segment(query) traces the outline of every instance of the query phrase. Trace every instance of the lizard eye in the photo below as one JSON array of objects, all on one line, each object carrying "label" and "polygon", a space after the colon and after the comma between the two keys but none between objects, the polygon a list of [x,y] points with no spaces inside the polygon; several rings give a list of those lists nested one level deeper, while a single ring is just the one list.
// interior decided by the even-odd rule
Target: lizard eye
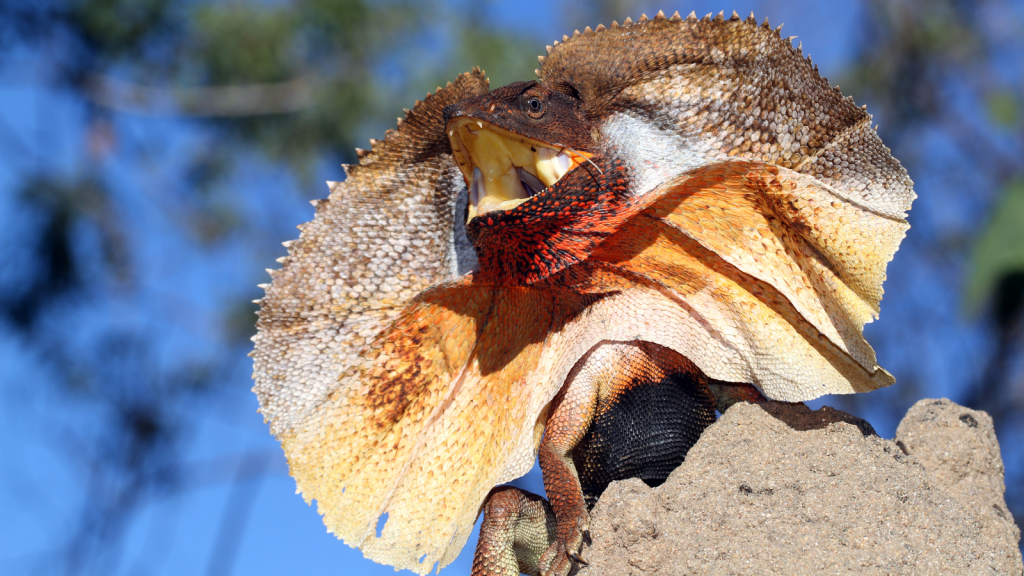
[{"label": "lizard eye", "polygon": [[534,118],[539,118],[544,115],[545,112],[543,102],[536,96],[528,96],[525,101],[527,114]]}]

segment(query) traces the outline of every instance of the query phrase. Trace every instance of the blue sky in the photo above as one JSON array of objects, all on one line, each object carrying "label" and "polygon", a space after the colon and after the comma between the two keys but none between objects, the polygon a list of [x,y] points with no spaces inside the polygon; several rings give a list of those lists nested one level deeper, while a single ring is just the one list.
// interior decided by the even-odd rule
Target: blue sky
[{"label": "blue sky", "polygon": [[[182,234],[175,205],[164,200],[183,185],[180,175],[185,158],[208,143],[203,128],[187,120],[165,116],[117,115],[114,127],[119,152],[105,157],[88,156],[83,104],[68,93],[47,87],[48,71],[39,55],[15,48],[0,66],[0,138],[10,141],[0,168],[0,276],[16,280],[25,253],[18,246],[25,227],[34,223],[12,194],[25,174],[38,170],[73,174],[96,161],[115,184],[119,213],[127,223],[136,272],[132,291],[107,286],[99,304],[84,310],[72,308],[45,327],[83,349],[94,345],[102,330],[114,326],[160,335],[145,361],[174,366],[183,359],[222,353],[230,344],[213,326],[221,325],[228,301],[261,296],[255,285],[267,281],[265,272],[284,251],[279,243],[297,236],[295,226],[313,217],[309,199],[327,195],[324,184],[307,185],[254,154],[232,181],[232,200],[243,208],[250,225],[234,239],[212,248]],[[223,377],[230,383],[214,395],[171,399],[185,426],[180,457],[187,465],[187,488],[149,496],[130,518],[122,545],[102,559],[109,574],[316,574],[349,575],[393,574],[393,568],[372,563],[327,533],[317,512],[297,495],[281,451],[257,413],[246,347],[229,348],[237,357]],[[0,324],[0,572],[9,574],[45,573],[49,558],[59,552],[77,524],[85,477],[75,438],[87,438],[104,407],[59,395],[45,384],[54,378],[54,358],[25,347],[16,333]],[[971,376],[970,366],[983,356],[987,342],[961,311],[958,288],[939,284],[961,280],[937,277],[930,265],[901,250],[890,270],[890,285],[879,321],[868,327],[868,338],[879,350],[880,363],[898,376],[912,365],[926,365],[927,397],[957,396]],[[640,14],[736,11],[785,24],[784,35],[796,35],[822,72],[836,82],[862,39],[857,2],[782,2],[701,2],[656,4],[645,2],[619,19]],[[524,1],[491,8],[489,18],[537,36],[535,51],[521,56],[532,61],[551,40],[598,22],[574,21],[569,3]],[[912,234],[930,234],[930,226],[974,229],[988,204],[950,204],[948,197],[928,194],[943,184],[927,174],[912,174],[919,197],[911,213]],[[861,412],[884,436],[892,437],[897,423],[885,403],[903,406],[915,399],[902,397],[899,382]],[[920,325],[908,324],[893,310],[927,310],[949,333],[941,338],[919,338]],[[461,555],[443,574],[468,574],[476,533]],[[340,166],[316,166],[317,182],[344,178]],[[943,140],[939,135],[923,138],[938,162],[944,155]],[[220,537],[223,523],[243,522],[237,541]],[[1020,470],[1024,466],[1018,449],[1006,457],[1008,470]],[[91,254],[98,240],[84,233],[78,249]],[[522,485],[542,492],[536,468]],[[916,338],[922,346],[907,347]]]}]

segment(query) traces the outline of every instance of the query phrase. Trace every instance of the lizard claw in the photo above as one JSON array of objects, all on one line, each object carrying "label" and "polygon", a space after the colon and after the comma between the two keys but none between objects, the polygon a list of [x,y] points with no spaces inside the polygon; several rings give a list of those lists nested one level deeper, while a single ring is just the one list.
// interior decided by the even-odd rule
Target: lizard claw
[{"label": "lizard claw", "polygon": [[574,560],[579,563],[585,566],[589,566],[589,562],[586,560],[584,558],[580,553],[576,552],[569,552],[569,556]]},{"label": "lizard claw", "polygon": [[543,576],[566,576],[573,567],[574,561],[584,565],[588,565],[587,561],[579,553],[585,536],[589,531],[589,513],[584,509],[559,520],[557,534],[554,542],[541,555],[538,562],[539,573]]}]

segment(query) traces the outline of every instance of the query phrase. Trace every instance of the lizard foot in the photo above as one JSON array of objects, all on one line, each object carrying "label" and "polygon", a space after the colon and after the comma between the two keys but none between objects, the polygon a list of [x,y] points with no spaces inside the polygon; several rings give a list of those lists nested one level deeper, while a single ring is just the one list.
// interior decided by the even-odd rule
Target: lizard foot
[{"label": "lizard foot", "polygon": [[554,541],[539,558],[538,567],[541,576],[566,576],[577,562],[585,565],[587,562],[581,557],[580,552],[584,539],[589,529],[590,515],[584,508],[559,518],[557,524],[557,534]]},{"label": "lizard foot", "polygon": [[713,381],[709,383],[709,387],[716,400],[718,411],[724,413],[728,408],[737,403],[741,402],[762,403],[768,401],[757,388],[750,384],[739,384]]},{"label": "lizard foot", "polygon": [[555,539],[556,527],[555,517],[548,503],[540,496],[512,487],[504,486],[493,489],[485,502],[479,539],[475,553],[471,576],[517,576],[521,573],[535,576],[540,573],[538,567],[539,558]]}]

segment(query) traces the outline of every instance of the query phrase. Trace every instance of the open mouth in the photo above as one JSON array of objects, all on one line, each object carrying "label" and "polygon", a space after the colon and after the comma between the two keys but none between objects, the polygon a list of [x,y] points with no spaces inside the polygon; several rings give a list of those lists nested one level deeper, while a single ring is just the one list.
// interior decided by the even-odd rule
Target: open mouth
[{"label": "open mouth", "polygon": [[455,160],[463,174],[469,190],[469,202],[467,222],[478,216],[498,210],[510,210],[553,185],[567,173],[587,159],[584,154],[548,144],[518,135],[481,120],[465,117],[450,120],[447,126]]}]

